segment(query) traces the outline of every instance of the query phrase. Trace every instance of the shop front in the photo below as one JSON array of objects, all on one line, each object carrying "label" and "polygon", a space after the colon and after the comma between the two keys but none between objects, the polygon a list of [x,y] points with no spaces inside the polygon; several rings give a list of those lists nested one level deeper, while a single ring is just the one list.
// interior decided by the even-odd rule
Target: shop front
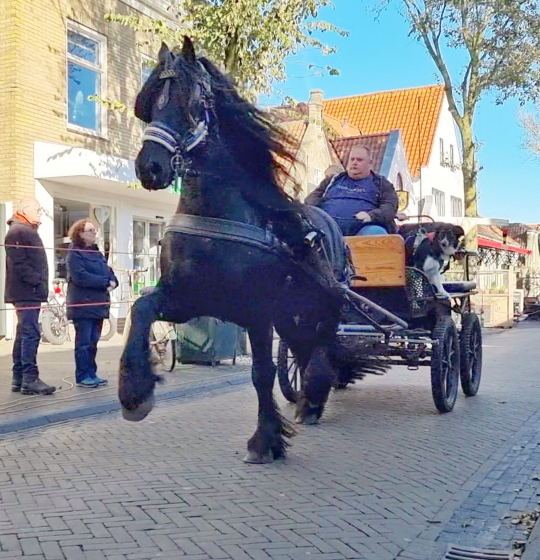
[{"label": "shop front", "polygon": [[105,156],[83,149],[70,149],[52,144],[36,143],[36,196],[44,209],[40,232],[48,252],[51,278],[66,278],[65,256],[70,242],[68,235],[69,229],[75,221],[88,217],[96,224],[98,232],[98,244],[120,281],[120,287],[113,292],[113,314],[120,319],[126,315],[130,298],[137,294],[141,287],[155,284],[159,278],[159,241],[163,233],[165,221],[174,213],[178,200],[178,196],[166,191],[152,192],[141,189],[127,188],[127,183],[136,181],[132,162]]}]

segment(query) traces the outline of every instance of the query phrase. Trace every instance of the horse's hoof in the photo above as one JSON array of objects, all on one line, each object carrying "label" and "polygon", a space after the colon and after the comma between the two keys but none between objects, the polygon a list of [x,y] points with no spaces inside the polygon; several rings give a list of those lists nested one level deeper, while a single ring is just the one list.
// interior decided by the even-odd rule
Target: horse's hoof
[{"label": "horse's hoof", "polygon": [[319,419],[317,415],[309,415],[305,417],[297,419],[296,422],[297,424],[310,425],[316,425],[319,423]]},{"label": "horse's hoof", "polygon": [[310,425],[315,425],[319,423],[319,417],[317,414],[313,413],[312,414],[308,414],[304,416],[302,415],[298,415],[295,417],[295,421],[297,424]]},{"label": "horse's hoof", "polygon": [[254,451],[248,451],[247,455],[243,459],[244,462],[250,464],[267,464],[273,462],[273,454],[271,450],[267,454],[261,455]]},{"label": "horse's hoof", "polygon": [[154,406],[155,402],[155,398],[152,393],[148,398],[137,407],[132,410],[129,410],[125,408],[122,409],[122,414],[124,419],[128,421],[134,422],[138,422],[144,420],[152,410]]}]

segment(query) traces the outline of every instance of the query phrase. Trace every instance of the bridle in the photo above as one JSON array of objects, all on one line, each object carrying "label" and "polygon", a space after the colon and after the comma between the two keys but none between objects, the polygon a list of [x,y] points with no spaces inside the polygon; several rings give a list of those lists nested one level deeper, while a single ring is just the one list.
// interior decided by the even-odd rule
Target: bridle
[{"label": "bridle", "polygon": [[[197,59],[197,67],[195,88],[196,92],[193,96],[193,102],[197,102],[203,113],[202,119],[196,122],[190,113],[187,114],[194,125],[193,129],[188,129],[185,134],[180,134],[160,121],[152,121],[145,130],[142,141],[151,141],[159,144],[172,153],[170,163],[175,175],[175,192],[178,187],[178,178],[187,175],[199,175],[193,168],[190,154],[196,147],[203,144],[208,135],[210,122],[213,111],[213,97],[210,76],[203,64]],[[172,80],[180,78],[181,74],[173,68],[173,57],[169,54],[166,60],[164,70],[159,74],[159,79],[164,81],[163,88],[157,102],[158,108],[163,109],[170,100],[170,89]]]}]

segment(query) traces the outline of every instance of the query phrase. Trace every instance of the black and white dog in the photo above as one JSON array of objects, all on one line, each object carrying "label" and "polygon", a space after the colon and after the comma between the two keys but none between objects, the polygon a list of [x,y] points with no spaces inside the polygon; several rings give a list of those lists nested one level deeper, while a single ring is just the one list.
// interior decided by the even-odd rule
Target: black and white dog
[{"label": "black and white dog", "polygon": [[405,238],[406,258],[406,265],[415,267],[423,271],[436,290],[438,298],[450,298],[450,294],[444,289],[442,281],[442,274],[448,269],[451,257],[455,254],[459,247],[461,239],[464,235],[464,230],[459,226],[441,222],[430,222],[418,224],[406,224],[400,227],[399,233]]}]

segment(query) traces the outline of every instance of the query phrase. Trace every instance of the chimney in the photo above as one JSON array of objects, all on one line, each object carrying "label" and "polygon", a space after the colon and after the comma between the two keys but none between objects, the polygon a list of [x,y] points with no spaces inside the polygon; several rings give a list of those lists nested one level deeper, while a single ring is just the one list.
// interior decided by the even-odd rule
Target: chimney
[{"label": "chimney", "polygon": [[320,89],[310,90],[310,96],[308,104],[308,116],[310,120],[318,124],[322,124],[323,106],[323,96],[324,92]]},{"label": "chimney", "polygon": [[342,126],[346,136],[347,134],[348,136],[348,117],[345,116],[342,121]]}]

